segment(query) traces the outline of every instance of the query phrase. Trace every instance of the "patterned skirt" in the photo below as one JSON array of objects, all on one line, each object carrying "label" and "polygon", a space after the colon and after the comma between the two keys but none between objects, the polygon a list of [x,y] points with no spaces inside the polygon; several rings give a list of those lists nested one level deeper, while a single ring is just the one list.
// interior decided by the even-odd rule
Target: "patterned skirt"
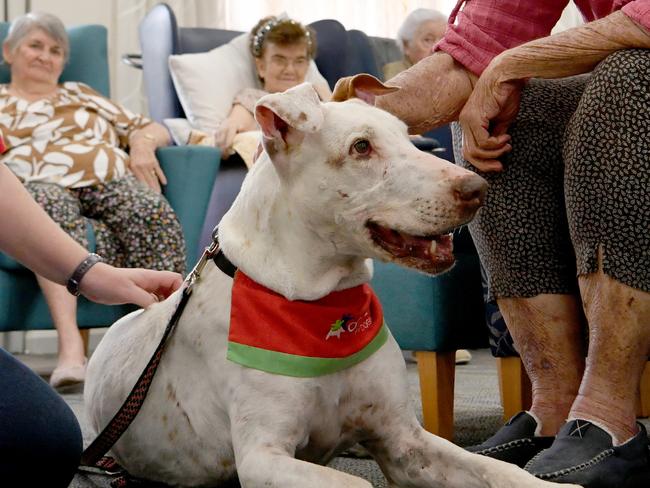
[{"label": "patterned skirt", "polygon": [[[500,173],[479,173],[490,182],[486,203],[469,227],[483,265],[488,273],[490,297],[530,297],[540,294],[573,294],[577,292],[577,276],[593,273],[598,270],[598,251],[602,250],[602,267],[607,275],[630,287],[650,292],[650,50],[626,50],[614,53],[601,62],[591,74],[556,80],[532,80],[524,90],[517,119],[510,129],[513,150],[501,160],[505,170]],[[462,156],[460,127],[454,123],[454,150],[457,163],[476,171]]]}]

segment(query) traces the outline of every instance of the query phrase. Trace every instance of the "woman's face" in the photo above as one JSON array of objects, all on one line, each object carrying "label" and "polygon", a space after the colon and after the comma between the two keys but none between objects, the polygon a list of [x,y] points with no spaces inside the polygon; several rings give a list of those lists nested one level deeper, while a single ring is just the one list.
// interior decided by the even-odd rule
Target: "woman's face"
[{"label": "woman's face", "polygon": [[22,80],[56,85],[63,69],[65,57],[62,45],[41,29],[32,29],[22,40],[12,54],[6,44],[2,47],[5,59],[11,67],[12,80],[18,81]]},{"label": "woman's face", "polygon": [[267,42],[264,47],[264,51],[261,57],[255,59],[258,74],[263,81],[263,88],[267,91],[271,93],[284,91],[297,85],[304,82],[309,65],[310,59],[308,55],[307,42],[301,42],[296,44],[280,45],[271,42]]},{"label": "woman's face", "polygon": [[431,48],[443,37],[446,27],[446,22],[429,20],[420,24],[411,41],[405,41],[404,52],[406,56],[413,65],[431,54]]}]

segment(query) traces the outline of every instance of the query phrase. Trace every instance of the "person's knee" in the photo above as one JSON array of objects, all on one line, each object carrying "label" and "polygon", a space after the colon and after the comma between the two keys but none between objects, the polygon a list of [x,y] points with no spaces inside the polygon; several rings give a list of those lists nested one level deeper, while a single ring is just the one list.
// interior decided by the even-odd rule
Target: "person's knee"
[{"label": "person's knee", "polygon": [[603,76],[616,71],[621,71],[620,76],[631,79],[635,79],[641,76],[648,76],[647,71],[647,66],[650,62],[650,53],[645,49],[626,49],[614,52],[605,58],[594,70],[594,75]]},{"label": "person's knee", "polygon": [[618,91],[622,94],[627,92],[627,90],[615,90],[614,87],[624,87],[631,88],[638,85],[640,80],[650,81],[650,52],[645,49],[628,49],[617,51],[611,54],[606,58],[594,69],[588,92],[594,95],[601,93],[606,96],[600,98],[604,101],[613,102],[612,98]]},{"label": "person's knee", "polygon": [[4,393],[0,400],[0,445],[0,479],[13,479],[20,480],[22,486],[67,487],[75,473],[83,447],[81,430],[74,414],[62,398],[41,379],[25,366],[7,353],[0,349],[0,389]]}]

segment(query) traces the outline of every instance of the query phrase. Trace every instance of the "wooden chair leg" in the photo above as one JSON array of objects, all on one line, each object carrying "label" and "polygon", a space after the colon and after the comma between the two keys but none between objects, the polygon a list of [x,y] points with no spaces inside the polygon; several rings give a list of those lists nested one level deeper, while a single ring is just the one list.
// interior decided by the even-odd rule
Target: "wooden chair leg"
[{"label": "wooden chair leg", "polygon": [[84,345],[84,352],[87,358],[88,355],[89,347],[89,337],[90,329],[80,329],[80,334],[82,338]]},{"label": "wooden chair leg", "polygon": [[532,389],[530,381],[519,357],[505,357],[503,358],[497,358],[497,363],[501,400],[503,408],[504,422],[508,420],[518,412],[529,409],[532,403]]},{"label": "wooden chair leg", "polygon": [[417,360],[421,394],[424,428],[434,434],[449,440],[453,439],[453,424],[454,420],[453,411],[455,372],[455,351],[445,352],[417,351],[415,355]]},{"label": "wooden chair leg", "polygon": [[640,386],[639,407],[638,416],[645,418],[650,417],[650,361],[646,363],[644,371],[641,378]]}]

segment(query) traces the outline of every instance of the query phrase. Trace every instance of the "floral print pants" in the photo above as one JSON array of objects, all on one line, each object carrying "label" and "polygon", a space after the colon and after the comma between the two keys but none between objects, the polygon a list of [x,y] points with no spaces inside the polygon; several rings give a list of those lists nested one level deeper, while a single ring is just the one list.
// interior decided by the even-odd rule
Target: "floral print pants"
[{"label": "floral print pants", "polygon": [[129,174],[122,178],[98,185],[74,189],[47,183],[29,182],[25,186],[32,196],[61,227],[82,246],[89,248],[89,229],[94,234],[95,252],[103,257],[107,263],[121,267],[139,267],[157,270],[167,270],[183,273],[185,269],[185,244],[181,226],[171,207],[165,198],[137,180],[133,175]]}]

